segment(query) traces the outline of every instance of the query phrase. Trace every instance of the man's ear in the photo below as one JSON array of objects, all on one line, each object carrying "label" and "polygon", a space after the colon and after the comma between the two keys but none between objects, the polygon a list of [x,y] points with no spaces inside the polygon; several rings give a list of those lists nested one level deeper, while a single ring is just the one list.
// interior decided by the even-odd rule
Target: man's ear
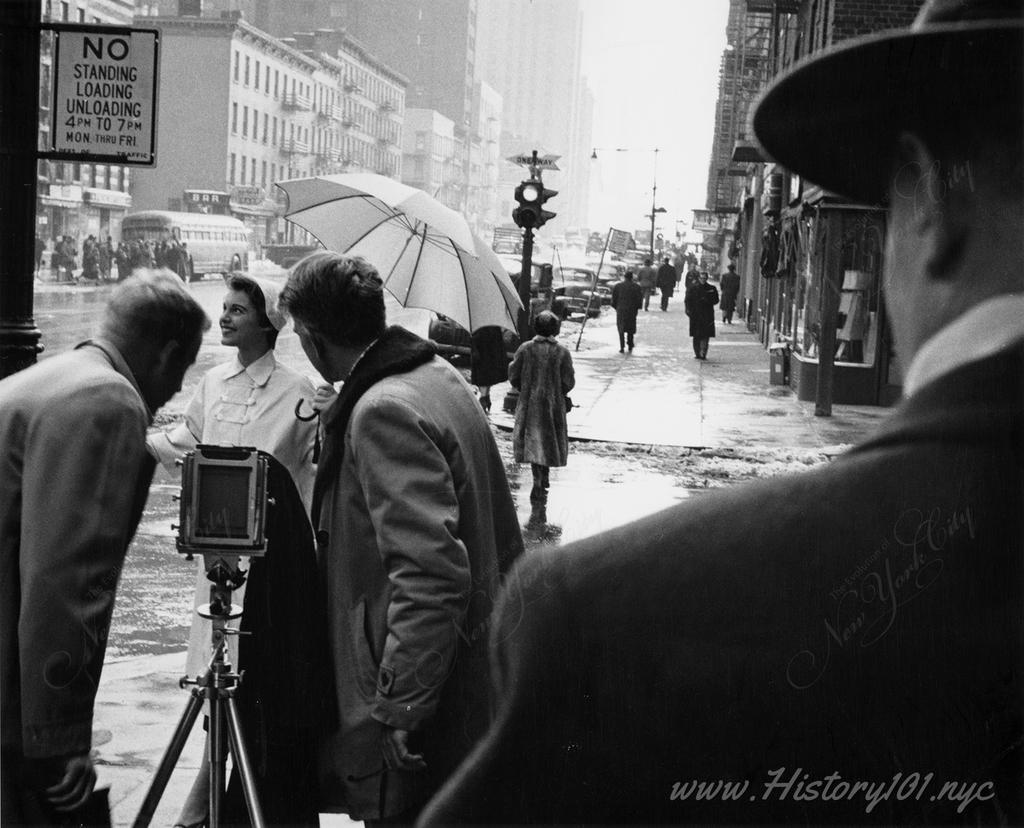
[{"label": "man's ear", "polygon": [[898,162],[893,191],[895,198],[908,200],[912,216],[910,225],[923,249],[928,276],[940,280],[952,277],[962,257],[969,232],[972,201],[959,176],[953,174],[924,141],[915,133],[903,132],[898,139]]},{"label": "man's ear", "polygon": [[179,370],[187,358],[185,347],[176,340],[172,339],[163,344],[155,354],[153,368],[154,374],[169,375],[170,370]]}]

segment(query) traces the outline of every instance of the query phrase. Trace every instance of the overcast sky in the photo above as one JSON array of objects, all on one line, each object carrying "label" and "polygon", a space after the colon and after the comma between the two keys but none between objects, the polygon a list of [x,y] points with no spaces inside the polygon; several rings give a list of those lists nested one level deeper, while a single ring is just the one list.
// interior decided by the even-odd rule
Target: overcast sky
[{"label": "overcast sky", "polygon": [[[704,208],[721,54],[725,44],[728,0],[581,0],[584,22],[582,68],[596,99],[593,140],[599,157],[591,163],[590,229],[603,232],[611,225],[631,232],[648,226],[655,170],[653,149],[657,146],[657,205],[670,211],[657,219],[658,231],[673,239],[677,218],[690,222],[692,208]],[[604,151],[600,148],[629,148],[629,152]]]}]

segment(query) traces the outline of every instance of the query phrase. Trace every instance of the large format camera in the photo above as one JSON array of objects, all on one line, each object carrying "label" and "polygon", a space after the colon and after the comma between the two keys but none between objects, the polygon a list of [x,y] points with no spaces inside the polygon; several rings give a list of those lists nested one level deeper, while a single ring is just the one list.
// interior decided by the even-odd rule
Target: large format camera
[{"label": "large format camera", "polygon": [[194,554],[263,556],[266,550],[265,525],[267,505],[267,456],[252,447],[235,447],[201,444],[184,456],[182,467],[182,486],[177,544],[178,551],[191,558]]}]

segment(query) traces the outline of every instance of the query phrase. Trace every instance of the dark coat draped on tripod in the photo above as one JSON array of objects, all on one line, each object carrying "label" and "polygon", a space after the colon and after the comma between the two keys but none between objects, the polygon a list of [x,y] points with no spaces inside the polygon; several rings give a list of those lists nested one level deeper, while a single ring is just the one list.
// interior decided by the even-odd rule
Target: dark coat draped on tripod
[{"label": "dark coat draped on tripod", "polygon": [[[239,662],[245,665],[245,678],[237,693],[242,729],[256,779],[257,792],[268,825],[319,826],[314,736],[331,721],[326,689],[326,633],[324,625],[323,584],[318,580],[312,530],[299,492],[286,468],[268,454],[268,492],[273,501],[266,517],[267,555],[251,558],[241,628]],[[248,825],[248,817],[237,769],[231,775],[225,806],[225,823]]]}]

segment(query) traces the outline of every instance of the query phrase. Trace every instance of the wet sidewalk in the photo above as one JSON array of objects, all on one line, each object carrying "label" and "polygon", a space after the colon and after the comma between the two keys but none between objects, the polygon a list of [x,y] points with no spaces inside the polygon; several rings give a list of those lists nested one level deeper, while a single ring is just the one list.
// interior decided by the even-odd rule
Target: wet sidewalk
[{"label": "wet sidewalk", "polygon": [[[670,300],[668,312],[656,308],[656,298],[649,312],[639,312],[635,351],[619,354],[614,312],[607,308],[584,327],[579,351],[574,350],[580,325],[567,323],[560,338],[572,352],[577,384],[571,394],[575,407],[567,416],[570,439],[701,448],[735,446],[756,446],[801,449],[834,449],[859,442],[887,415],[887,409],[871,406],[833,406],[832,417],[815,417],[813,402],[801,402],[788,386],[770,385],[769,354],[741,319],[728,326],[718,321],[705,361],[695,359],[681,296]],[[507,385],[493,388],[492,421],[502,428],[512,428],[513,417],[498,410]]]}]

